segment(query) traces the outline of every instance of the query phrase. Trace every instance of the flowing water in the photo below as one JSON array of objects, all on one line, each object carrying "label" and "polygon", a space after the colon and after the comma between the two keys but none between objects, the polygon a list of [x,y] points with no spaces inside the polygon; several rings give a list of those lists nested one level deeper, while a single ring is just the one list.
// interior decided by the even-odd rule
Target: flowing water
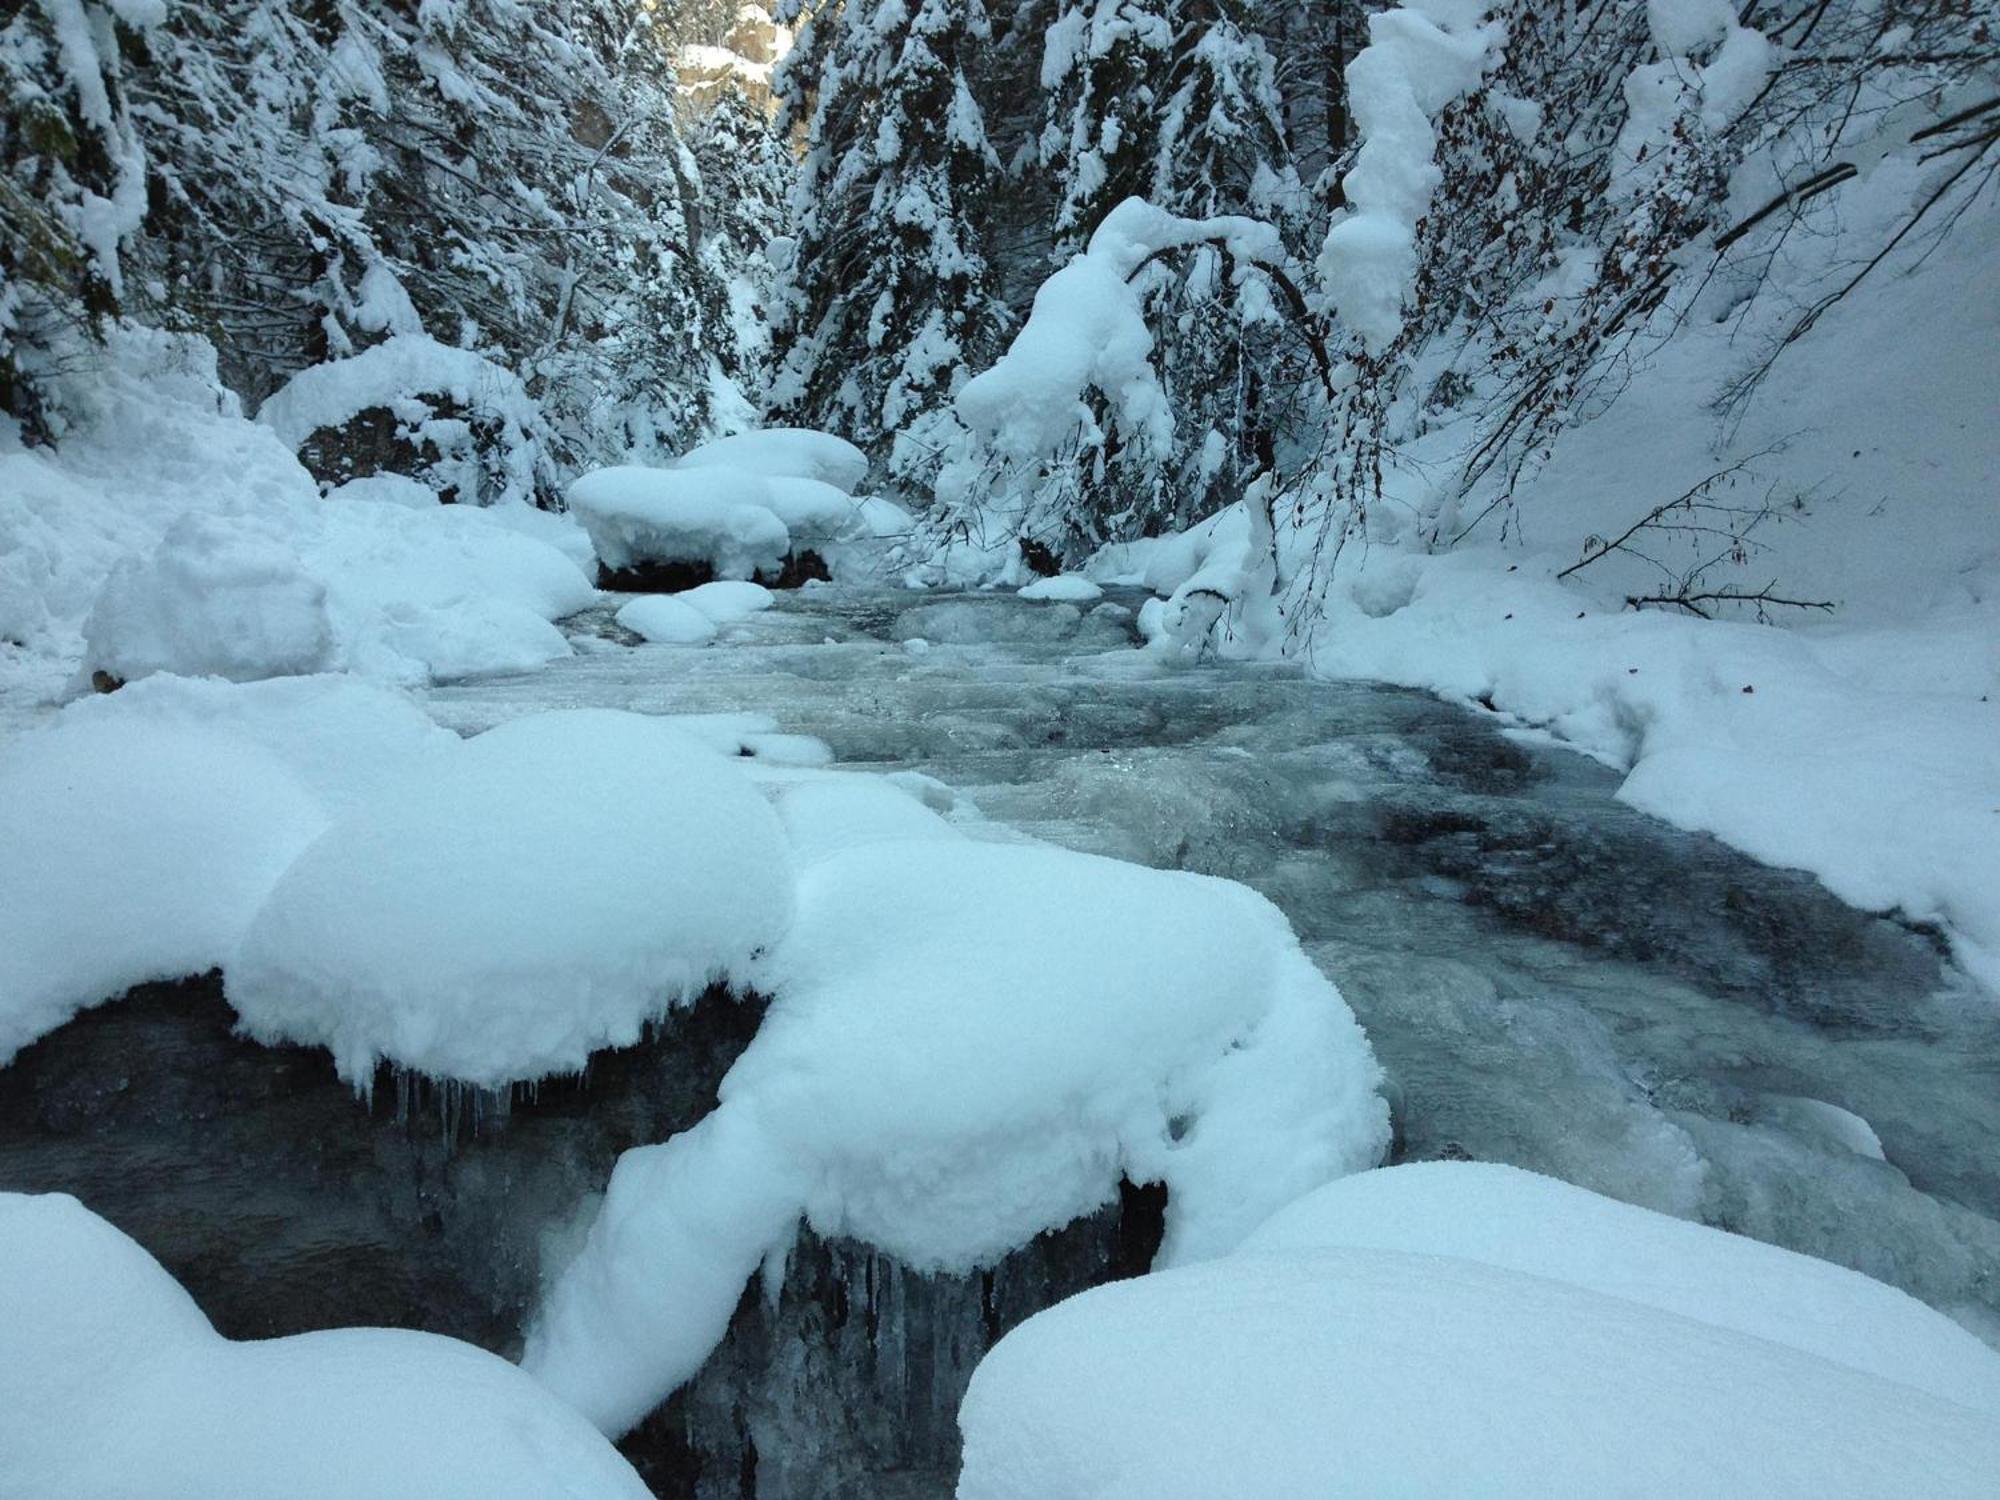
[{"label": "flowing water", "polygon": [[[1388,1073],[1399,1160],[1462,1156],[1513,1163],[1847,1264],[1910,1290],[2000,1344],[2000,1017],[1942,961],[1934,936],[1845,908],[1802,874],[1772,870],[1618,804],[1615,773],[1573,754],[1509,737],[1499,720],[1397,688],[1315,682],[1288,665],[1170,664],[1135,649],[1128,599],[1087,612],[1012,598],[807,589],[700,649],[635,644],[603,610],[570,622],[579,654],[534,675],[435,688],[426,699],[439,721],[468,734],[524,713],[573,706],[712,716],[748,755],[925,775],[912,785],[980,837],[1026,838],[1249,882],[1277,902],[1362,1020]],[[232,1336],[258,1336],[358,1321],[428,1327],[514,1353],[545,1261],[582,1224],[618,1150],[688,1126],[756,1024],[755,1005],[712,995],[637,1048],[595,1061],[587,1078],[490,1099],[385,1077],[366,1101],[338,1082],[324,1053],[243,1042],[212,978],[147,990],[79,1017],[0,1072],[0,1187],[73,1190],[153,1250]],[[928,1500],[951,1493],[957,1399],[979,1355],[1007,1326],[1079,1288],[1142,1268],[1159,1238],[1159,1195],[1128,1186],[1119,1203],[968,1277],[918,1276],[862,1246],[804,1236],[779,1280],[748,1292],[724,1344],[698,1378],[624,1445],[660,1494],[711,1500]]]},{"label": "flowing water", "polygon": [[1900,1285],[1994,1338],[2000,1313],[2000,1016],[1941,961],[1935,937],[1847,909],[1801,873],[1773,870],[1617,803],[1617,774],[1578,755],[1509,738],[1497,720],[1397,688],[1312,681],[1293,666],[1167,663],[1134,649],[1127,609],[1025,604],[1008,595],[924,596],[827,590],[797,593],[708,648],[629,647],[604,617],[579,623],[588,651],[538,676],[440,689],[429,700],[439,719],[467,733],[535,708],[589,705],[678,714],[764,714],[783,732],[822,739],[843,766],[926,773],[1004,829],[1094,852],[1244,880],[1277,902],[1365,1024],[1390,1076],[1400,1157],[1472,1156],[1529,1166],[1626,1199],[1834,1259]]}]

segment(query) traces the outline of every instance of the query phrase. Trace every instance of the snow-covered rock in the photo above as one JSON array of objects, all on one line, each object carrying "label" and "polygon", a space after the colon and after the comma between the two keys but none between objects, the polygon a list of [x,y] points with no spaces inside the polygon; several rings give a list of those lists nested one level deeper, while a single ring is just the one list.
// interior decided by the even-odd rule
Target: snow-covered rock
[{"label": "snow-covered rock", "polygon": [[380,410],[392,418],[405,455],[413,451],[429,486],[462,501],[477,503],[531,503],[546,479],[544,416],[516,374],[471,350],[445,345],[418,332],[401,332],[355,354],[301,370],[262,403],[256,417],[296,453],[345,480],[353,471],[338,455],[344,428],[366,412]]},{"label": "snow-covered rock", "polygon": [[677,596],[678,600],[704,615],[719,626],[734,623],[771,607],[775,602],[775,597],[770,590],[754,583],[739,581],[718,581],[696,587]]},{"label": "snow-covered rock", "polygon": [[1080,605],[1094,603],[1102,598],[1103,590],[1097,583],[1082,575],[1067,574],[1038,580],[1021,588],[1018,592],[1022,599],[1041,602],[1062,602]]},{"label": "snow-covered rock", "polygon": [[1279,1216],[1228,1257],[1099,1288],[1038,1315],[1005,1337],[980,1366],[963,1406],[962,1500],[1163,1500],[1320,1494],[1984,1495],[2000,1467],[2000,1358],[1923,1305],[1848,1271],[1499,1167],[1428,1163],[1335,1182]]},{"label": "snow-covered rock", "polygon": [[674,460],[675,469],[725,468],[760,477],[819,481],[852,496],[866,476],[869,461],[858,447],[832,434],[801,428],[768,428],[719,438],[700,445]]},{"label": "snow-covered rock", "polygon": [[619,625],[653,643],[687,645],[701,645],[713,640],[717,633],[717,623],[710,615],[686,602],[678,594],[653,594],[639,597],[621,607],[615,617]]},{"label": "snow-covered rock", "polygon": [[365,810],[340,820],[291,865],[255,918],[226,974],[227,996],[255,1038],[328,1045],[343,1076],[365,1087],[382,1058],[431,1075],[487,1085],[579,1070],[594,1049],[632,1044],[644,1025],[718,980],[745,980],[752,957],[782,937],[792,912],[793,874],[782,831],[768,803],[730,761],[655,719],[596,709],[530,716],[485,732],[433,773],[412,775]]},{"label": "snow-covered rock", "polygon": [[140,982],[203,972],[227,958],[271,885],[327,824],[319,805],[270,753],[227,737],[153,725],[137,736],[128,725],[102,719],[64,723],[0,746],[0,1063],[83,1007],[107,999]]},{"label": "snow-covered rock", "polygon": [[675,471],[625,465],[596,471],[573,482],[568,491],[568,506],[583,524],[602,566],[615,572],[646,565],[705,565],[721,580],[777,575],[792,544],[788,529],[767,504],[768,488],[759,476],[717,466]]},{"label": "snow-covered rock", "polygon": [[400,1329],[347,1328],[251,1342],[224,1340],[174,1279],[140,1246],[66,1195],[0,1194],[0,1493],[49,1500],[89,1500],[142,1495],[154,1500],[263,1495],[330,1500],[366,1493],[560,1500],[642,1500],[650,1492],[594,1429],[505,1361],[458,1340]]},{"label": "snow-covered rock", "polygon": [[204,972],[226,962],[270,890],[295,858],[339,815],[372,803],[420,767],[439,765],[459,744],[405,699],[347,678],[297,678],[245,685],[154,676],[113,696],[81,699],[47,727],[0,744],[0,1062],[86,1006],[111,998],[134,984]]},{"label": "snow-covered rock", "polygon": [[1306,958],[1278,911],[1244,886],[1053,850],[962,841],[913,804],[894,816],[919,838],[877,839],[882,813],[843,793],[798,792],[789,816],[811,847],[795,926],[756,980],[775,1000],[757,1037],[723,1082],[721,1107],[692,1131],[623,1156],[585,1248],[557,1282],[530,1338],[527,1367],[611,1432],[629,1427],[702,1364],[756,1266],[788,1245],[802,1214],[820,1233],[857,1236],[916,1268],[969,1269],[1111,1200],[1121,1175],[1169,1185],[1166,1264],[1225,1252],[1272,1209],[1316,1184],[1376,1162],[1388,1135],[1372,1054],[1337,993]]}]

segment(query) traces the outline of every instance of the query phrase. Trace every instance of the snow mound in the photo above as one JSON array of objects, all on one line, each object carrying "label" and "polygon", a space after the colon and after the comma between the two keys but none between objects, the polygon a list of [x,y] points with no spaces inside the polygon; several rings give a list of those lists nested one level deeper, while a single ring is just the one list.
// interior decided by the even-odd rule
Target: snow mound
[{"label": "snow mound", "polygon": [[190,514],[171,525],[150,559],[128,558],[111,573],[84,626],[86,666],[124,682],[162,671],[241,680],[320,671],[329,666],[335,649],[324,584],[309,574],[299,555],[275,527]]},{"label": "snow mound", "polygon": [[861,450],[845,440],[823,432],[799,428],[773,428],[722,437],[700,445],[675,460],[673,468],[690,470],[719,467],[768,478],[814,480],[852,496],[866,476],[869,461]]},{"label": "snow mound", "polygon": [[719,626],[736,622],[769,608],[775,603],[775,597],[771,591],[758,584],[740,581],[720,581],[699,586],[676,596],[680,601],[704,615]]},{"label": "snow mound", "polygon": [[155,725],[142,738],[112,719],[61,723],[0,747],[0,1063],[78,1011],[141,983],[204,972],[227,959],[272,883],[327,824],[309,792],[267,751],[226,737]]},{"label": "snow mound", "polygon": [[371,804],[418,767],[439,764],[459,743],[405,699],[347,678],[298,678],[246,685],[154,677],[111,696],[79,700],[49,726],[0,745],[0,1063],[83,1008],[140,983],[200,973],[226,963],[272,886],[336,815]]},{"label": "snow mound", "polygon": [[1045,848],[952,839],[913,806],[892,816],[921,823],[924,838],[866,842],[885,814],[848,794],[797,791],[785,798],[815,857],[802,874],[797,922],[757,979],[776,998],[757,1036],[723,1082],[720,1107],[693,1130],[622,1157],[585,1249],[556,1282],[531,1334],[525,1365],[609,1432],[625,1430],[701,1366],[757,1264],[789,1243],[801,1214],[821,1233],[857,1236],[919,1269],[970,1269],[1112,1200],[1121,1175],[1169,1186],[1165,1264],[1225,1252],[1272,1210],[1317,1184],[1378,1161],[1388,1136],[1373,1054],[1338,994],[1302,954],[1282,915],[1247,887]]},{"label": "snow mound", "polygon": [[1093,603],[1102,598],[1103,590],[1098,584],[1080,575],[1061,575],[1042,579],[1021,588],[1017,593],[1023,600],[1079,604]]},{"label": "snow mound", "polygon": [[1277,1213],[1244,1242],[1244,1253],[1346,1247],[1454,1257],[1580,1287],[1776,1343],[1956,1402],[2000,1414],[2000,1357],[1953,1322],[1903,1292],[1843,1267],[1631,1205],[1516,1167],[1472,1162],[1431,1162],[1363,1173],[1329,1184]]},{"label": "snow mound", "polygon": [[184,516],[169,529],[149,557],[127,559],[106,580],[85,626],[85,666],[127,682],[157,671],[247,679],[339,669],[407,683],[526,671],[570,652],[552,621],[589,605],[596,593],[574,561],[497,513],[468,506],[410,507],[392,500],[353,498],[319,506],[283,526],[254,517]]},{"label": "snow mound", "polygon": [[398,1329],[338,1329],[241,1344],[219,1337],[187,1293],[141,1247],[66,1195],[30,1196],[0,1193],[0,1493],[59,1500],[145,1495],[150,1500],[195,1500],[214,1495],[279,1495],[326,1500],[366,1493],[588,1500],[647,1496],[647,1489],[604,1439],[507,1362],[456,1340]]},{"label": "snow mound", "polygon": [[[2000,1428],[1969,1392],[1935,1393],[1954,1371],[1972,1372],[1988,1391],[1996,1358],[1942,1318],[1852,1273],[1516,1173],[1443,1164],[1368,1174],[1350,1195],[1335,1183],[1223,1259],[1115,1284],[1073,1298],[1015,1328],[980,1364],[962,1407],[962,1500],[1207,1500],[1312,1494],[1983,1495],[2000,1466]],[[1921,1388],[1875,1371],[1917,1371],[1933,1356],[1940,1364]],[[1781,1309],[1811,1314],[1803,1342]]]},{"label": "snow mound", "polygon": [[366,1087],[381,1059],[428,1074],[488,1086],[580,1069],[593,1050],[633,1044],[645,1025],[716,980],[743,981],[752,956],[780,938],[791,915],[793,878],[781,828],[766,800],[728,760],[654,719],[609,711],[572,711],[518,719],[480,735],[435,773],[412,775],[374,805],[339,821],[295,861],[258,913],[226,975],[227,996],[254,1038],[328,1045],[343,1077]]},{"label": "snow mound", "polygon": [[618,624],[653,643],[692,645],[704,644],[714,639],[718,629],[716,621],[708,614],[683,601],[683,595],[657,594],[638,597],[619,609],[615,617]]},{"label": "snow mound", "polygon": [[623,466],[595,471],[574,481],[567,492],[570,510],[581,521],[603,566],[616,572],[645,564],[707,565],[721,579],[748,579],[758,575],[776,576],[792,544],[788,529],[766,503],[770,492],[761,478],[730,469],[705,467],[685,471]]}]

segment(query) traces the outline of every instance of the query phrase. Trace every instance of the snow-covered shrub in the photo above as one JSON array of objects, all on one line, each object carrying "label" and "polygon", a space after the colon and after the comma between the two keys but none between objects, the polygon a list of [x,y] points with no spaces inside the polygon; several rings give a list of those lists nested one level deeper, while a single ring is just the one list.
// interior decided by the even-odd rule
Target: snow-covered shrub
[{"label": "snow-covered shrub", "polygon": [[429,486],[443,501],[476,504],[531,503],[553,492],[553,473],[544,418],[517,376],[472,351],[448,347],[417,333],[399,333],[350,357],[315,366],[296,374],[261,405],[257,420],[273,429],[326,488],[386,473],[401,474]]},{"label": "snow-covered shrub", "polygon": [[67,1195],[0,1194],[0,1491],[50,1500],[92,1500],[137,1490],[157,1500],[280,1494],[317,1500],[371,1493],[475,1494],[508,1500],[644,1500],[648,1488],[600,1435],[507,1362],[471,1345],[433,1334],[385,1328],[331,1329],[241,1343],[221,1338],[182,1287],[145,1250]]}]

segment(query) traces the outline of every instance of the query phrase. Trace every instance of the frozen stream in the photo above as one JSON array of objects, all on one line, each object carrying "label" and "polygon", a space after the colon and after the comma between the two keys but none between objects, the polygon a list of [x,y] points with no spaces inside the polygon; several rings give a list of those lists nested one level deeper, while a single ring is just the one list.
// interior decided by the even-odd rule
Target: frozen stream
[{"label": "frozen stream", "polygon": [[957,792],[956,815],[995,837],[1034,836],[1070,847],[1243,879],[1279,903],[1366,1025],[1392,1080],[1399,1156],[1502,1160],[1838,1261],[1907,1288],[2000,1343],[2000,1019],[1940,961],[1929,937],[1843,908],[1807,877],[1761,867],[1708,839],[1676,832],[1615,802],[1616,775],[1574,754],[1516,743],[1484,718],[1406,690],[1312,682],[1288,667],[1166,666],[1136,652],[1121,618],[999,596],[937,597],[826,590],[793,595],[708,648],[634,646],[600,614],[573,623],[584,651],[536,676],[438,688],[428,700],[440,721],[467,733],[536,709],[589,706],[677,714],[755,714],[827,744],[844,767],[927,772]]}]

